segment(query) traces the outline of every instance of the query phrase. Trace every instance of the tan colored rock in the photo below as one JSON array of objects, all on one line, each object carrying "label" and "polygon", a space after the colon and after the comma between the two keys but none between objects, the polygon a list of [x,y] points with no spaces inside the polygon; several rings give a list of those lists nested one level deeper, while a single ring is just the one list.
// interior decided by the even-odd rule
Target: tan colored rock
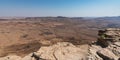
[{"label": "tan colored rock", "polygon": [[108,47],[116,56],[120,57],[120,42],[116,42],[113,44],[109,45],[109,47]]},{"label": "tan colored rock", "polygon": [[120,47],[117,47],[112,50],[112,51],[116,56],[120,57]]},{"label": "tan colored rock", "polygon": [[21,60],[32,60],[32,53],[22,58]]},{"label": "tan colored rock", "polygon": [[114,45],[118,45],[116,46],[120,47],[120,42],[115,42]]},{"label": "tan colored rock", "polygon": [[[46,47],[41,47],[39,51],[35,52],[37,53],[35,54],[40,56],[40,58],[50,60],[80,60],[84,59],[85,60],[85,59],[87,52],[85,54],[84,49],[81,49],[71,44],[71,43],[64,42],[62,43],[58,43],[52,46]],[[87,48],[86,45],[85,48]]]},{"label": "tan colored rock", "polygon": [[103,49],[99,46],[93,45],[91,46],[90,47],[88,53],[88,54],[87,58],[86,56],[87,60],[104,60],[102,58],[98,56],[96,52],[98,52],[96,51]]},{"label": "tan colored rock", "polygon": [[118,57],[113,53],[109,50],[105,48],[104,49],[97,51],[97,54],[102,58],[105,60],[118,60],[119,57]]}]

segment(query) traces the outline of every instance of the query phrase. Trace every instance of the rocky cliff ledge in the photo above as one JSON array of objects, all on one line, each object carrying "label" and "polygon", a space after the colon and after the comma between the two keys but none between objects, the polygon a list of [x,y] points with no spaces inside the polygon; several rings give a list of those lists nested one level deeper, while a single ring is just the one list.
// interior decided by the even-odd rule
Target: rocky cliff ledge
[{"label": "rocky cliff ledge", "polygon": [[103,30],[99,30],[98,35],[99,35],[98,40],[98,41],[93,44],[89,47],[89,49],[88,54],[89,52],[88,60],[120,60],[120,29],[118,28],[110,28]]},{"label": "rocky cliff ledge", "polygon": [[66,42],[60,42],[54,45],[45,47],[44,46],[40,48],[37,52],[34,52],[24,57],[22,57],[14,55],[9,55],[5,57],[1,57],[0,60],[120,60],[120,29],[116,28],[110,28],[103,30],[99,30],[98,36],[99,35],[98,41],[92,44],[80,45],[78,45],[76,46],[70,43]]}]

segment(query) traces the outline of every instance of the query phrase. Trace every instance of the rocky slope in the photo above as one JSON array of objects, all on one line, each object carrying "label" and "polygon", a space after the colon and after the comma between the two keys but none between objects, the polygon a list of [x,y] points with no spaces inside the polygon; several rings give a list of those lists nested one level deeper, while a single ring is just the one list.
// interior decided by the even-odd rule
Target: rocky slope
[{"label": "rocky slope", "polygon": [[111,28],[104,30],[100,30],[98,35],[99,35],[98,41],[94,44],[89,47],[89,49],[88,54],[89,52],[88,60],[120,60],[120,29],[116,28]]},{"label": "rocky slope", "polygon": [[65,42],[60,42],[51,46],[44,46],[40,48],[37,52],[34,52],[24,57],[22,57],[14,55],[10,55],[3,57],[0,58],[0,60],[120,60],[120,29],[116,28],[111,28],[104,30],[100,30],[98,35],[99,35],[98,41],[91,43],[93,44],[86,45],[88,44],[82,45],[76,45],[76,46],[71,43]]}]

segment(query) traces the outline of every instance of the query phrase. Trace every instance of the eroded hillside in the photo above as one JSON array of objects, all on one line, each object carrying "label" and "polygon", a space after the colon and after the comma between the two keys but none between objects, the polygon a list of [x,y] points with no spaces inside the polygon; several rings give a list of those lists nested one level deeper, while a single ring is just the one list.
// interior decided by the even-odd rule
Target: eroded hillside
[{"label": "eroded hillside", "polygon": [[[7,19],[5,20],[1,19],[0,24],[0,56],[5,56],[9,54],[16,54],[22,56],[24,56],[32,52],[36,51],[42,46],[47,46],[52,45],[58,42],[69,42],[75,45],[87,44],[91,44],[92,41],[96,41],[97,39],[97,32],[99,29],[106,28],[111,24],[113,24],[113,23],[113,22],[104,20],[94,20],[89,19],[85,20],[80,18],[79,19],[75,18],[49,18],[45,17],[43,18],[33,18],[15,19]],[[114,21],[115,26],[119,24],[118,22],[115,22]]]},{"label": "eroded hillside", "polygon": [[[40,45],[41,46],[38,51],[36,51],[32,52],[27,55],[22,57],[14,54],[10,54],[4,57],[1,57],[0,60],[120,60],[120,29],[118,28],[110,28],[103,30],[99,30],[99,37],[97,41],[92,43],[92,44],[75,45],[71,44],[73,43],[67,42],[59,42],[49,46],[42,46]],[[21,52],[27,51],[25,52],[29,51],[29,48],[29,47],[33,47],[30,49],[31,51],[32,49],[38,47],[36,46],[40,46],[39,45],[35,45],[38,43],[33,44],[35,43],[32,43],[28,45],[31,45],[29,46],[27,46],[25,44],[21,46],[17,45],[9,47],[15,49],[13,50],[18,52],[19,50],[19,54]],[[16,47],[14,46],[20,47],[15,50],[16,48],[13,47]],[[27,48],[24,48],[25,45]]]}]

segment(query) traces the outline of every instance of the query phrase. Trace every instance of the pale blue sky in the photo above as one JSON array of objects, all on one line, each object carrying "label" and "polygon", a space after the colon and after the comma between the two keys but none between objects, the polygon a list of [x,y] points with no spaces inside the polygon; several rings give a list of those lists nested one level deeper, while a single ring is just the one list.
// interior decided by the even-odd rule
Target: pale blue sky
[{"label": "pale blue sky", "polygon": [[75,17],[92,17],[96,16],[94,17],[99,16],[120,16],[120,0],[0,0],[0,17],[7,17],[11,16],[9,17],[15,16],[20,17],[35,16],[39,17],[37,16],[60,16]]}]

